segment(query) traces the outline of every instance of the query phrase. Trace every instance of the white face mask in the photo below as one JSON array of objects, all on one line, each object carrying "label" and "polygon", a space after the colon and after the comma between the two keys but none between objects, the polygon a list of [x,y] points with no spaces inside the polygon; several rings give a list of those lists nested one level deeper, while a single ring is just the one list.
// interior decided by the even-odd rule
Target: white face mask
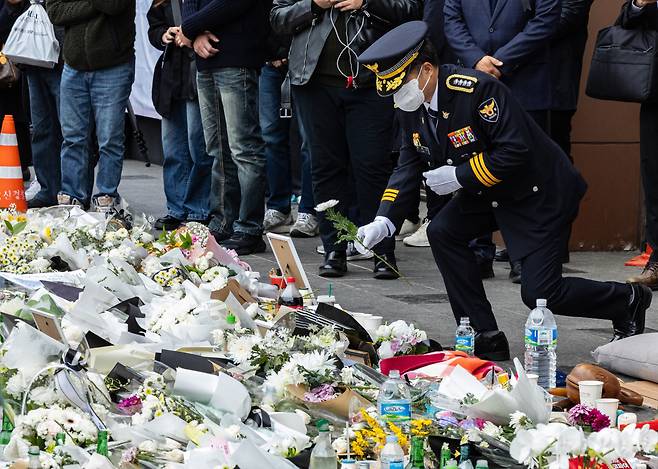
[{"label": "white face mask", "polygon": [[422,70],[421,70],[416,78],[411,80],[405,84],[395,93],[393,97],[395,105],[403,111],[408,112],[415,112],[423,103],[425,101],[424,90],[428,84],[431,77],[431,73],[422,89],[419,86],[418,78]]}]

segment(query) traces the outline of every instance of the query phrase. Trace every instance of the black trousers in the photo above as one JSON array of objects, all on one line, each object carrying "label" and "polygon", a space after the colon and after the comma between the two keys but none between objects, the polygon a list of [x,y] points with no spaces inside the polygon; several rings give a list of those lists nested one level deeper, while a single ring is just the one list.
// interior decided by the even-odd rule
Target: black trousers
[{"label": "black trousers", "polygon": [[[336,209],[347,216],[355,194],[359,215],[358,224],[362,225],[373,221],[378,210],[380,201],[393,169],[393,160],[390,153],[394,110],[392,100],[379,97],[374,88],[347,89],[327,86],[312,82],[303,86],[293,86],[294,99],[299,109],[299,115],[310,146],[314,198],[317,204],[333,199],[340,201]],[[346,250],[346,243],[338,241],[333,224],[320,214],[320,234],[326,252]],[[388,237],[373,249],[379,254],[388,254],[394,251],[395,242],[394,237]],[[350,173],[354,182],[352,188],[350,182]]]},{"label": "black trousers", "polygon": [[[468,246],[470,240],[497,229],[497,224],[491,209],[473,213],[463,213],[458,196],[450,201],[431,222],[428,228],[428,236],[436,262],[443,277],[455,319],[459,322],[460,317],[468,316],[476,332],[495,330],[499,329],[487,298],[473,252]],[[568,225],[556,230],[556,235],[531,254],[521,260],[523,271],[521,289],[522,299],[528,308],[534,308],[538,298],[547,299],[549,309],[556,314],[568,316],[614,320],[628,320],[631,286],[616,282],[602,282],[572,277],[562,278],[561,256]]]},{"label": "black trousers", "polygon": [[651,257],[651,261],[658,261],[658,140],[658,104],[654,103],[642,103],[640,113],[640,166],[642,182],[644,191],[646,215],[646,236],[648,244],[655,250]]}]

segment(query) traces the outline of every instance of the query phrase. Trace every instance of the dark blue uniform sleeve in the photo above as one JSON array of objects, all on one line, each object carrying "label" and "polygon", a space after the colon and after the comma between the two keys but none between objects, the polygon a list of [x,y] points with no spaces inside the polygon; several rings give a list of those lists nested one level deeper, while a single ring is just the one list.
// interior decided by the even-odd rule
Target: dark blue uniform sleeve
[{"label": "dark blue uniform sleeve", "polygon": [[530,118],[521,108],[517,101],[511,95],[509,89],[495,79],[480,82],[473,97],[473,114],[472,119],[479,122],[479,127],[489,140],[488,151],[474,154],[468,162],[457,167],[456,174],[459,183],[468,191],[477,193],[500,184],[504,184],[514,179],[515,173],[519,172],[529,161],[530,151],[524,137],[527,133],[525,129]]},{"label": "dark blue uniform sleeve", "polygon": [[390,178],[387,188],[382,195],[378,216],[386,217],[395,225],[397,233],[404,222],[405,218],[417,208],[418,196],[422,181],[422,173],[428,169],[427,162],[417,151],[409,137],[405,137],[406,128],[403,118],[400,124],[400,147],[398,164]]}]

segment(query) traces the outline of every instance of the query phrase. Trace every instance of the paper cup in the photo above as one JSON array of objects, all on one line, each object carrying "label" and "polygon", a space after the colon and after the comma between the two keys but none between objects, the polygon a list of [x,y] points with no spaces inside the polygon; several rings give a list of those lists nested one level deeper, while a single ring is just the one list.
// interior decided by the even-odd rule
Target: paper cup
[{"label": "paper cup", "polygon": [[619,400],[615,398],[602,398],[596,400],[596,409],[602,413],[608,416],[610,420],[610,427],[616,427],[617,419],[617,411],[619,404]]},{"label": "paper cup", "polygon": [[603,386],[604,383],[600,381],[581,381],[577,384],[579,385],[580,403],[586,406],[594,408],[598,399],[601,399]]},{"label": "paper cup", "polygon": [[367,317],[361,318],[362,323],[364,324],[364,328],[368,330],[376,331],[378,327],[382,324],[383,318],[382,316],[371,316]]},{"label": "paper cup", "polygon": [[539,384],[538,383],[538,375],[536,374],[526,374],[528,380],[535,385]]}]

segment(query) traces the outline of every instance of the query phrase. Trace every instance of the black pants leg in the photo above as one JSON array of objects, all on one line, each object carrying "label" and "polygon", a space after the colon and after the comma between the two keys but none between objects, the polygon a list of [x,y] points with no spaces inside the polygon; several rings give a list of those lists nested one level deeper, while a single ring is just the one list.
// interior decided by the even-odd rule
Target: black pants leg
[{"label": "black pants leg", "polygon": [[571,140],[572,120],[576,110],[559,110],[550,112],[550,127],[551,137],[560,147],[563,150],[573,164],[573,158],[571,154]]},{"label": "black pants leg", "polygon": [[[389,152],[394,112],[392,98],[384,99],[378,96],[374,88],[351,90],[353,89],[340,90],[345,109],[345,131],[359,212],[359,224],[363,225],[373,221],[377,213],[381,199],[393,170],[393,162]],[[393,253],[395,246],[395,237],[387,237],[373,249],[378,255]]]},{"label": "black pants leg", "polygon": [[[642,182],[644,191],[646,215],[646,233],[647,241],[654,251],[658,250],[658,104],[654,103],[645,103],[641,105],[640,118],[640,166]],[[658,253],[652,255],[652,260],[658,260]]]},{"label": "black pants leg", "polygon": [[536,251],[522,259],[523,273],[521,291],[522,299],[528,308],[534,308],[538,299],[546,299],[549,307],[553,313],[566,316],[614,320],[627,320],[629,313],[629,304],[631,289],[629,285],[616,282],[605,282],[573,277],[562,277],[561,258],[566,226],[550,241],[544,244]]},{"label": "black pants leg", "polygon": [[[299,109],[299,116],[308,139],[311,158],[313,193],[316,204],[335,199],[340,201],[335,210],[346,215],[351,202],[348,177],[349,157],[345,128],[345,115],[340,97],[340,89],[310,83],[303,86],[293,86],[294,99]],[[346,250],[346,243],[337,241],[336,232],[331,222],[327,220],[323,213],[318,213],[320,234],[326,253]]]},{"label": "black pants leg", "polygon": [[496,229],[495,219],[490,209],[475,213],[462,213],[458,197],[450,200],[431,221],[427,232],[429,241],[438,267],[442,274],[454,316],[458,323],[461,317],[469,317],[473,327],[477,332],[492,331],[499,329],[484,289],[475,255],[469,245],[471,240]]}]

